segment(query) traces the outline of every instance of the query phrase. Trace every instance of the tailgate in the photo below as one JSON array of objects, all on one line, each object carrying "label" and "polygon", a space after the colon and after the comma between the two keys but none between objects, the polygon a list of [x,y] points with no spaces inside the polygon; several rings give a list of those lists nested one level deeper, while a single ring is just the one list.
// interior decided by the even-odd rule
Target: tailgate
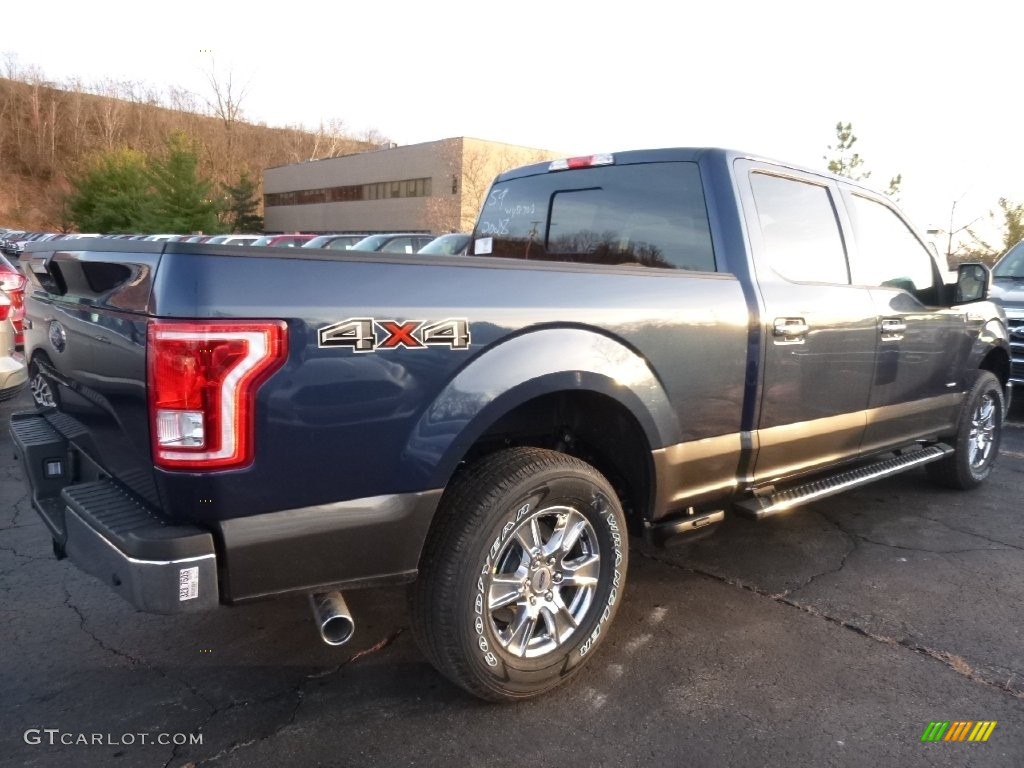
[{"label": "tailgate", "polygon": [[55,422],[76,425],[65,437],[90,460],[153,505],[160,507],[151,456],[146,383],[146,336],[154,280],[163,247],[157,244],[103,240],[101,250],[31,250],[21,256],[22,268],[27,277],[25,351],[31,365],[32,391],[35,402],[69,418]]}]

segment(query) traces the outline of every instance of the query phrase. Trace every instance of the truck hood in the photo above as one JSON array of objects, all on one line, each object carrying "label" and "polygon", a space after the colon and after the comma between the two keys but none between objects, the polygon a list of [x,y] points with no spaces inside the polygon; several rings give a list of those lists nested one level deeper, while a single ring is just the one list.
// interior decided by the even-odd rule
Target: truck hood
[{"label": "truck hood", "polygon": [[1024,279],[1006,278],[995,278],[990,294],[991,300],[1003,306],[1004,310],[1017,310],[1024,311]]}]

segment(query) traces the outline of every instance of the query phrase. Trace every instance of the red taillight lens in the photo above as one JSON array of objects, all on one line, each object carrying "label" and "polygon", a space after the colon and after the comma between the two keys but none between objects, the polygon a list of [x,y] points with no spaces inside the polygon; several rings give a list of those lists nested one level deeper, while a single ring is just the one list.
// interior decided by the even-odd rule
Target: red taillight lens
[{"label": "red taillight lens", "polygon": [[254,399],[256,390],[287,359],[287,327],[283,321],[209,323],[153,321],[148,328],[148,377],[150,416],[154,463],[161,468],[197,470],[235,468],[251,463],[254,457]]},{"label": "red taillight lens", "polygon": [[8,317],[11,310],[12,305],[8,301],[4,300],[0,300],[0,321],[6,321]]},{"label": "red taillight lens", "polygon": [[4,269],[0,271],[0,289],[11,295],[16,293],[23,294],[27,280],[22,274]]}]

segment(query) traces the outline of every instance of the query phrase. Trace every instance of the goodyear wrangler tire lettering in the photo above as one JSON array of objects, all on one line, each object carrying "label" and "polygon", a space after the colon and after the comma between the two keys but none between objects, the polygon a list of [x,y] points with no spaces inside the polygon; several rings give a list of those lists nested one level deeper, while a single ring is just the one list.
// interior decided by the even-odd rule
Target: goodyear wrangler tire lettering
[{"label": "goodyear wrangler tire lettering", "polygon": [[544,693],[575,674],[607,634],[624,588],[628,554],[623,535],[625,524],[620,502],[604,477],[591,466],[568,455],[534,448],[515,448],[494,453],[466,469],[448,488],[425,548],[418,581],[410,589],[414,635],[428,658],[448,678],[479,697],[500,701],[517,700]]}]

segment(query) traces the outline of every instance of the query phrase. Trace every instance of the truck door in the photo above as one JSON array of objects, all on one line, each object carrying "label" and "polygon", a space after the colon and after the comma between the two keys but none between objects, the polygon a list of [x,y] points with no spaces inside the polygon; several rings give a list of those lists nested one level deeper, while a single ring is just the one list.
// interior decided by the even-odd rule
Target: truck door
[{"label": "truck door", "polygon": [[952,428],[963,391],[962,373],[971,345],[964,311],[942,306],[941,277],[928,249],[889,202],[859,190],[845,189],[843,195],[855,235],[849,249],[852,281],[869,289],[876,307],[878,351],[871,389],[864,450],[868,451],[939,434]]},{"label": "truck door", "polygon": [[762,304],[761,331],[762,347],[760,404],[755,416],[755,456],[751,481],[767,482],[857,456],[861,448],[877,347],[876,310],[869,290],[852,286],[840,220],[845,216],[836,183],[826,178],[745,160],[737,162],[737,178]]}]

